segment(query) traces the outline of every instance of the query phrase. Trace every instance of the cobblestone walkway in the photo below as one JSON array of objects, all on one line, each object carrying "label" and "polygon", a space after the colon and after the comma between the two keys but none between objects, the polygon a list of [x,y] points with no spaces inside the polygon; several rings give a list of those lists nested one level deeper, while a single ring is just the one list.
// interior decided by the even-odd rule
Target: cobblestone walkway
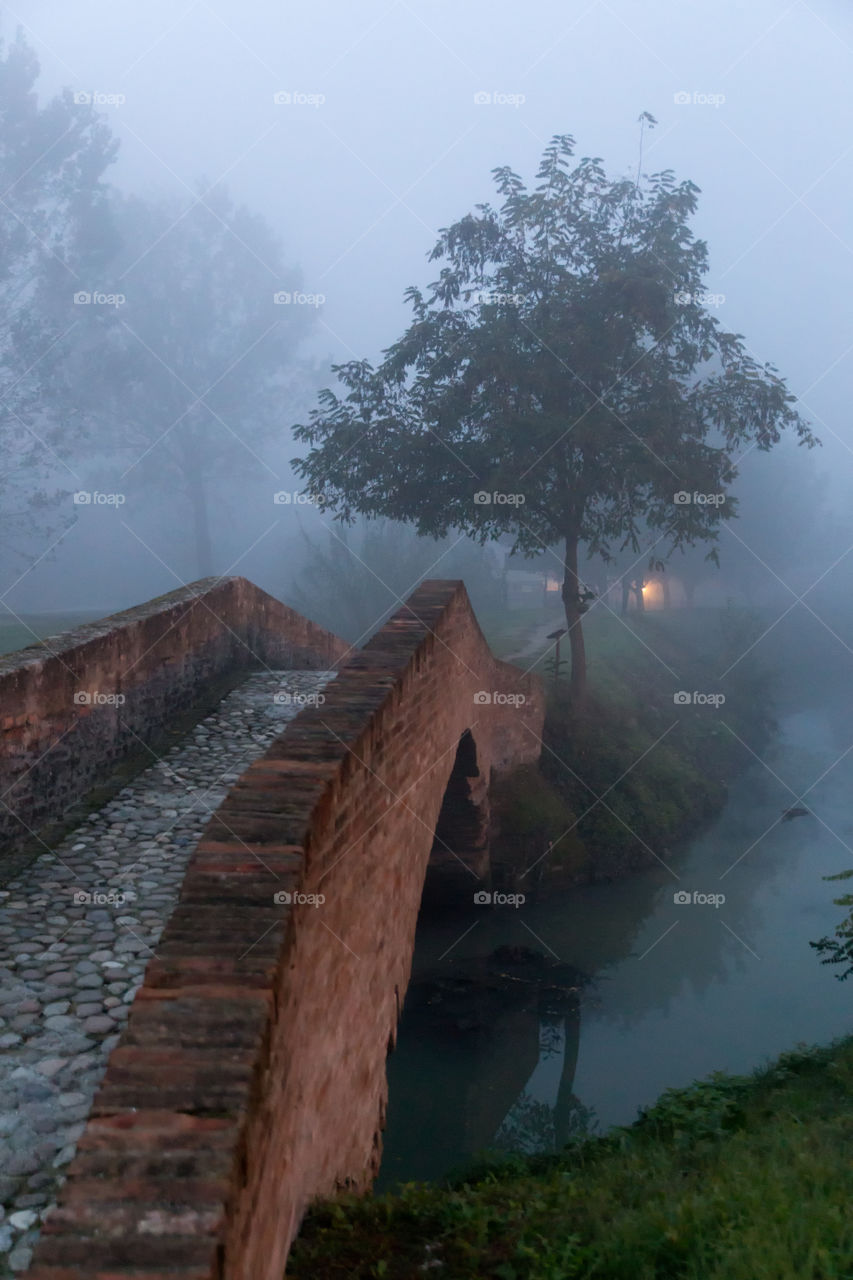
[{"label": "cobblestone walkway", "polygon": [[179,893],[187,861],[209,817],[250,762],[261,755],[303,706],[322,698],[321,689],[335,673],[298,671],[256,674],[232,693],[186,739],[135,779],[51,852],[43,855],[0,892],[0,1276],[5,1280],[28,1267],[35,1239],[73,1157],[95,1093],[154,948]]}]

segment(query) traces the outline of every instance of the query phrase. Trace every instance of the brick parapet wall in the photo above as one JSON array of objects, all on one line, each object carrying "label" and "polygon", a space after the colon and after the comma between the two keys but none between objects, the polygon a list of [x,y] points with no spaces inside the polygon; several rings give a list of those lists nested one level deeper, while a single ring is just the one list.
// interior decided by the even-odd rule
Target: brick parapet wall
[{"label": "brick parapet wall", "polygon": [[[195,704],[210,681],[241,668],[332,668],[348,651],[343,642],[242,578],[204,579],[130,610],[105,618],[0,658],[0,843],[10,848],[47,823],[57,819],[130,753],[138,750],[180,712]],[[123,702],[96,703],[95,697],[122,698]],[[89,704],[80,704],[82,694],[91,698]]]},{"label": "brick parapet wall", "polygon": [[[385,1061],[409,978],[418,908],[438,813],[462,733],[473,733],[481,773],[537,759],[545,705],[538,681],[491,657],[461,583],[427,582],[326,688],[324,706],[303,711],[230,791],[192,856],[181,894],[109,1064],[58,1206],[46,1221],[28,1280],[281,1280],[292,1239],[310,1199],[346,1186],[366,1190],[378,1170],[387,1096]],[[525,699],[517,704],[475,702],[482,691]],[[292,901],[299,894],[325,897],[322,905]]]}]

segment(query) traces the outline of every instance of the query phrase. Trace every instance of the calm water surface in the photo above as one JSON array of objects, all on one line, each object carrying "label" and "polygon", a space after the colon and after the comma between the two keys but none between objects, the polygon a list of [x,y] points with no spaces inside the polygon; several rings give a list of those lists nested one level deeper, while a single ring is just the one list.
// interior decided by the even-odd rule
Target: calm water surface
[{"label": "calm water surface", "polygon": [[[667,1087],[682,1086],[715,1070],[746,1072],[799,1042],[819,1042],[853,1030],[853,979],[839,983],[808,943],[832,932],[844,912],[831,901],[849,886],[828,884],[820,878],[853,866],[853,699],[848,695],[830,694],[781,716],[774,742],[734,781],[721,816],[680,856],[622,882],[553,893],[516,910],[478,907],[445,919],[420,919],[413,982],[473,968],[498,946],[527,947],[547,957],[565,983],[566,966],[586,976],[572,1008],[545,1000],[470,1019],[452,1002],[426,1004],[411,987],[395,1053],[389,1057],[390,1104],[379,1190],[399,1181],[440,1177],[494,1141],[531,1150],[560,1146],[579,1119],[590,1112],[599,1130],[630,1122]],[[726,895],[720,906],[674,901],[675,893]],[[780,823],[780,812],[803,799],[814,815]]]}]

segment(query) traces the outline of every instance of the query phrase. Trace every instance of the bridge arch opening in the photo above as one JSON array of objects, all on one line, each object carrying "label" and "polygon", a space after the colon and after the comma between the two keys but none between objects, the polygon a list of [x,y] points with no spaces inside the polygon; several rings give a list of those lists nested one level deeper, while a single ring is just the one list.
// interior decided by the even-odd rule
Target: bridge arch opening
[{"label": "bridge arch opening", "polygon": [[422,895],[422,908],[454,906],[467,907],[472,902],[474,893],[485,886],[489,871],[489,827],[488,780],[479,767],[476,743],[471,731],[466,729],[459,739],[453,766],[446,787],[439,812]]}]

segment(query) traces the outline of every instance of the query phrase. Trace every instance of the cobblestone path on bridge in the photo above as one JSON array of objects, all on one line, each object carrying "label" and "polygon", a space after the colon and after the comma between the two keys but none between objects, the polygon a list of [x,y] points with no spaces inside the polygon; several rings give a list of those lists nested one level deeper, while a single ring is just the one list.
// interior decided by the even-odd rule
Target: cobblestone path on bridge
[{"label": "cobblestone path on bridge", "polygon": [[208,820],[244,769],[264,752],[297,712],[317,699],[334,672],[292,671],[255,674],[233,692],[179,744],[157,760],[50,852],[46,852],[0,892],[0,1276],[5,1280],[27,1268],[43,1218],[55,1201],[106,1066],[168,916],[176,902],[188,859]]}]

